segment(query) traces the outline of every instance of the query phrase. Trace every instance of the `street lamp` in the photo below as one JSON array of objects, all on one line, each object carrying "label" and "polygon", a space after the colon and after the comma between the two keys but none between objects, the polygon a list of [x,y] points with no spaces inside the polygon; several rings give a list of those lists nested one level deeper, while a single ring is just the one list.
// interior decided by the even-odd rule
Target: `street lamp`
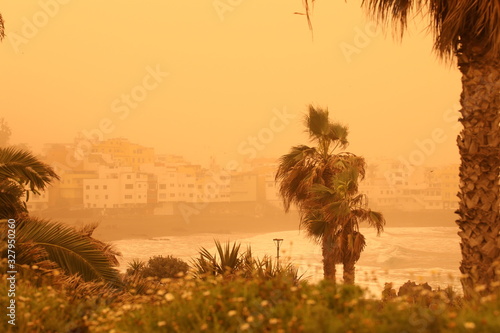
[{"label": "street lamp", "polygon": [[279,252],[280,246],[283,241],[283,239],[280,239],[277,238],[273,239],[273,240],[276,245],[277,249],[277,267],[279,267]]}]

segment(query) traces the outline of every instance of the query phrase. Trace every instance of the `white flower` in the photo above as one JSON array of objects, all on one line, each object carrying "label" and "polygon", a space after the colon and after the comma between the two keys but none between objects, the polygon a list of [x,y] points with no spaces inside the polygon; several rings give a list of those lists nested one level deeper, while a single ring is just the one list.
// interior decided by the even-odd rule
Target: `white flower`
[{"label": "white flower", "polygon": [[173,294],[169,293],[165,294],[165,299],[168,301],[173,301],[175,298]]},{"label": "white flower", "polygon": [[465,322],[464,325],[465,328],[468,329],[474,329],[476,326],[474,322]]}]

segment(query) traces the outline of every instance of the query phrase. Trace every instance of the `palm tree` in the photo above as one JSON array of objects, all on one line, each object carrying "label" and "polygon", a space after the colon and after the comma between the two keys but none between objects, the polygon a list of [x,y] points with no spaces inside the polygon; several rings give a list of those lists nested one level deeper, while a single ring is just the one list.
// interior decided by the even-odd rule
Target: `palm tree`
[{"label": "palm tree", "polygon": [[[465,296],[469,298],[492,293],[500,279],[497,260],[500,255],[500,187],[499,183],[500,161],[500,1],[486,0],[363,0],[363,5],[383,24],[394,23],[394,29],[402,34],[406,28],[409,17],[419,11],[429,12],[430,25],[435,37],[435,49],[440,57],[449,60],[455,59],[462,74],[461,117],[463,128],[457,140],[461,158],[458,219],[462,258],[460,269],[463,275],[462,282]],[[305,0],[306,5],[312,1]]]},{"label": "palm tree", "polygon": [[344,283],[353,284],[355,279],[355,265],[366,245],[365,237],[360,233],[359,226],[360,222],[366,221],[377,230],[378,236],[382,231],[386,221],[381,213],[373,211],[368,208],[366,195],[358,193],[358,183],[359,175],[356,169],[352,168],[343,171],[336,175],[327,186],[318,184],[313,185],[311,196],[304,203],[305,211],[302,222],[309,236],[316,240],[320,241],[329,233],[328,237],[332,243],[331,253],[334,263],[343,263],[343,275]]},{"label": "palm tree", "polygon": [[22,194],[26,193],[26,200],[29,200],[29,193],[38,194],[47,188],[53,180],[59,180],[58,176],[50,166],[42,162],[31,153],[22,149],[11,147],[0,148],[0,219],[11,218],[15,217],[21,213],[27,213],[26,207],[25,203],[21,200]]},{"label": "palm tree", "polygon": [[[306,129],[312,142],[317,143],[316,148],[303,145],[292,147],[291,151],[280,158],[280,162],[275,179],[279,184],[279,191],[283,200],[284,208],[288,212],[292,203],[297,206],[301,215],[301,225],[308,227],[307,219],[323,219],[319,211],[310,209],[310,200],[312,187],[317,184],[327,186],[337,174],[348,169],[354,169],[363,178],[365,171],[365,163],[363,158],[346,152],[334,153],[337,148],[346,148],[348,144],[347,137],[348,131],[347,127],[340,124],[329,122],[328,111],[310,106],[309,111],[305,118]],[[324,275],[325,279],[334,279],[336,274],[334,248],[334,236],[340,227],[331,219],[325,224],[320,237],[322,245]]]},{"label": "palm tree", "polygon": [[118,262],[116,258],[119,254],[111,246],[92,237],[97,224],[88,225],[79,230],[73,229],[60,223],[34,218],[28,216],[25,203],[20,198],[25,195],[28,200],[30,192],[37,194],[46,189],[53,180],[59,178],[52,168],[38,159],[29,152],[16,148],[0,148],[0,233],[4,245],[1,249],[2,257],[7,258],[7,219],[16,219],[16,246],[17,250],[16,263],[21,270],[23,264],[39,266],[46,269],[59,268],[68,275],[77,274],[86,281],[99,280],[104,281],[113,286],[120,286],[118,273],[113,266],[117,266]]}]

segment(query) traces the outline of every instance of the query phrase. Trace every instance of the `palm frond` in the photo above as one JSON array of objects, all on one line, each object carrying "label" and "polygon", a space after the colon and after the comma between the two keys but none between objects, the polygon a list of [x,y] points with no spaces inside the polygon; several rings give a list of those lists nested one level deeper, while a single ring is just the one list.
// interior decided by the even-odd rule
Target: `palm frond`
[{"label": "palm frond", "polygon": [[100,280],[115,286],[120,286],[120,281],[118,272],[113,266],[116,261],[112,261],[93,240],[88,237],[84,236],[73,229],[60,223],[40,219],[32,218],[21,219],[17,221],[17,243],[20,247],[24,244],[33,244],[43,249],[47,254],[46,259],[56,263],[62,270],[68,274],[80,274],[85,281]]},{"label": "palm frond", "polygon": [[315,108],[315,107],[309,104],[309,113],[305,115],[304,122],[306,127],[306,131],[310,134],[311,139],[316,140],[329,135],[330,131],[328,109]]},{"label": "palm frond", "polygon": [[312,238],[315,242],[320,242],[327,233],[328,229],[328,223],[325,219],[322,214],[319,210],[306,210],[301,217],[300,225],[304,228],[308,237]]},{"label": "palm frond", "polygon": [[58,180],[59,178],[51,166],[42,162],[30,152],[14,147],[8,147],[6,148],[0,148],[0,180],[9,179],[16,181],[23,185],[28,185],[31,191],[37,193],[44,190],[53,180]]},{"label": "palm frond", "polygon": [[434,34],[435,40],[434,49],[445,59],[449,58],[463,47],[479,46],[482,50],[482,55],[496,57],[500,56],[500,1],[487,0],[363,0],[362,5],[380,22],[386,26],[394,24],[395,31],[402,36],[407,27],[408,19],[419,12],[428,12],[431,18],[429,25]]},{"label": "palm frond", "polygon": [[330,123],[329,126],[328,136],[331,141],[334,142],[338,142],[341,149],[345,149],[348,145],[347,137],[349,132],[348,127],[337,123]]},{"label": "palm frond", "polygon": [[24,193],[24,189],[17,183],[8,179],[3,179],[5,180],[0,180],[0,219],[6,219],[15,217],[22,213],[27,213],[26,204],[20,200]]}]

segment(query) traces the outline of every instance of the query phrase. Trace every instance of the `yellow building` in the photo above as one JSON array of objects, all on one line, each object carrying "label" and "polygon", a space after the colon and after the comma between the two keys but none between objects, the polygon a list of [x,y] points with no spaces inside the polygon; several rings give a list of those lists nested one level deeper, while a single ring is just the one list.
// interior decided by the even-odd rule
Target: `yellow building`
[{"label": "yellow building", "polygon": [[92,153],[106,155],[110,157],[114,163],[114,167],[132,167],[132,171],[139,171],[141,165],[154,163],[155,159],[154,148],[141,146],[143,145],[131,143],[126,138],[115,138],[100,142],[94,145],[92,149]]},{"label": "yellow building", "polygon": [[60,181],[54,183],[49,189],[50,196],[49,199],[49,205],[52,207],[78,208],[83,208],[83,181],[86,179],[92,179],[97,178],[97,173],[93,171],[73,170],[67,170],[60,175]]}]

